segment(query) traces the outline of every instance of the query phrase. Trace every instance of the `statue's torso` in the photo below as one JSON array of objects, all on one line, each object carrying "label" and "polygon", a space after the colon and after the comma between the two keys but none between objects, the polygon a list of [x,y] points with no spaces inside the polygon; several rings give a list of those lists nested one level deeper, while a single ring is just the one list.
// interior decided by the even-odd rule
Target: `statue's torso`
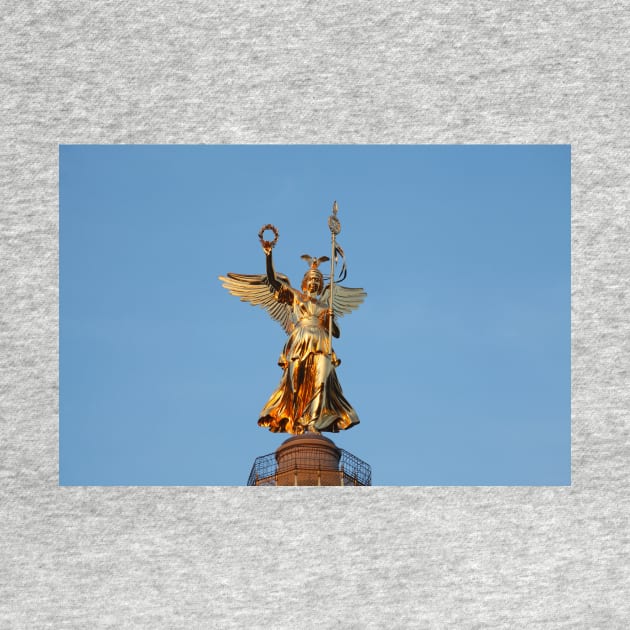
[{"label": "statue's torso", "polygon": [[296,292],[293,305],[294,315],[296,325],[287,342],[284,353],[288,359],[303,358],[308,354],[320,352],[325,354],[329,353],[329,344],[328,331],[324,329],[320,320],[320,316],[326,309],[325,305],[315,299],[306,298]]}]

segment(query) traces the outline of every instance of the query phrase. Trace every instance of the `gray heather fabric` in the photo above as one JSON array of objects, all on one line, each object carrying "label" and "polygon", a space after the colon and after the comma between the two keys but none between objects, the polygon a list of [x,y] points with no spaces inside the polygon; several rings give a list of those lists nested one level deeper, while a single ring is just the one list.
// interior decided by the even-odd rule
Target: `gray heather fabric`
[{"label": "gray heather fabric", "polygon": [[[60,2],[4,2],[0,27],[2,322],[0,333],[1,404],[0,628],[405,628],[626,628],[629,622],[628,465],[628,292],[629,56],[630,15],[627,2],[390,2],[385,3],[335,2]],[[143,488],[58,488],[58,400],[57,343],[58,296],[57,144],[102,143],[572,143],[573,169],[573,486],[565,488],[369,488],[365,489]]]}]

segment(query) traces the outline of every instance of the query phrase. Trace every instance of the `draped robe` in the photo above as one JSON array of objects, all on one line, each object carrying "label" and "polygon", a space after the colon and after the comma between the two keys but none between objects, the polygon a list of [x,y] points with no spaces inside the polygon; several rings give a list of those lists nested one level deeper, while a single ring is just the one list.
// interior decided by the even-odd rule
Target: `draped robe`
[{"label": "draped robe", "polygon": [[[299,292],[292,288],[284,287],[275,293],[275,299],[292,307],[295,326],[288,339],[278,362],[283,371],[279,386],[271,396],[261,412],[258,422],[259,426],[266,427],[273,432],[303,433],[307,430],[337,432],[360,423],[355,411],[344,396],[336,374],[336,368],[340,362],[330,347],[328,305],[314,297]],[[333,323],[334,336],[339,336],[338,327]]]}]

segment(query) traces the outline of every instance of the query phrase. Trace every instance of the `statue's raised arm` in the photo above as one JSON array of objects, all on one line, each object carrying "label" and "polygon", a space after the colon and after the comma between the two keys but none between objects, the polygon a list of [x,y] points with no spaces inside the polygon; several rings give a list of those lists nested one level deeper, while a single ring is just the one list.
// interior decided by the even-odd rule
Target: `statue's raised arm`
[{"label": "statue's raised arm", "polygon": [[[295,324],[290,299],[293,293],[288,277],[283,274],[276,273],[273,265],[272,250],[279,237],[275,226],[267,225],[262,228],[259,235],[266,258],[266,274],[249,275],[229,272],[226,277],[218,276],[225,288],[232,294],[247,302],[265,309],[273,319],[279,322],[287,334],[291,333]],[[276,238],[272,241],[263,240],[263,232],[268,229],[273,229]]]}]

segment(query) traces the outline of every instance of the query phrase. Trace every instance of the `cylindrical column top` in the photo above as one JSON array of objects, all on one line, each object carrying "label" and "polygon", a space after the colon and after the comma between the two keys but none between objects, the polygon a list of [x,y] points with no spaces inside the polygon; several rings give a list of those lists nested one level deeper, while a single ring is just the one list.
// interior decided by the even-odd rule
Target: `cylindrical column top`
[{"label": "cylindrical column top", "polygon": [[289,438],[279,446],[275,453],[276,460],[278,464],[278,473],[296,469],[325,470],[338,470],[341,454],[341,450],[337,448],[333,441],[319,434],[311,433],[306,433]]}]

